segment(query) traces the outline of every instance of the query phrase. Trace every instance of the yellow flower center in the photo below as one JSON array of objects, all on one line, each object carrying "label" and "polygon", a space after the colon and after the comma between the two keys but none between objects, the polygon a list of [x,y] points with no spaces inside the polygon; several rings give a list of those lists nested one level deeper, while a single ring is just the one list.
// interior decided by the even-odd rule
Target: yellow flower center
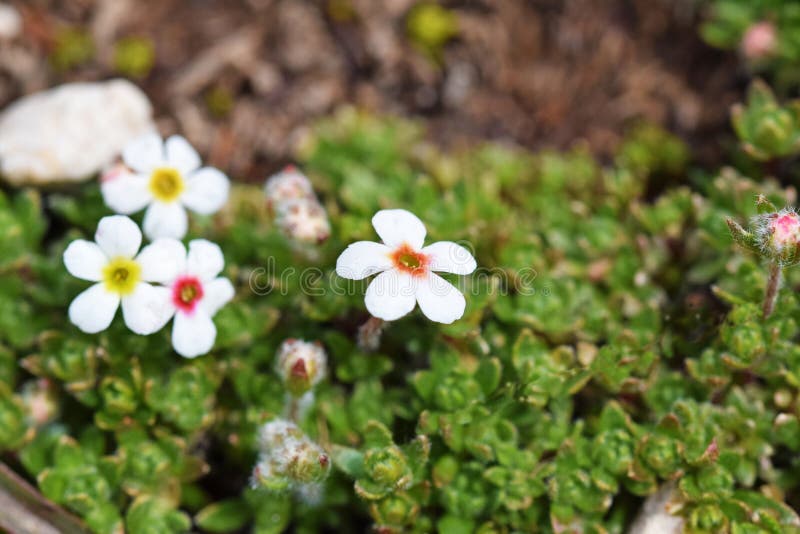
[{"label": "yellow flower center", "polygon": [[103,280],[107,290],[122,295],[126,295],[132,293],[140,279],[141,271],[140,265],[134,260],[127,258],[118,257],[111,260],[103,269]]},{"label": "yellow flower center", "polygon": [[177,169],[170,167],[159,167],[154,170],[151,175],[149,185],[150,190],[156,199],[163,202],[171,202],[177,199],[185,187],[185,183],[181,174]]},{"label": "yellow flower center", "polygon": [[197,296],[198,291],[196,286],[191,284],[186,284],[181,288],[180,293],[180,299],[183,303],[188,304],[194,301]]}]

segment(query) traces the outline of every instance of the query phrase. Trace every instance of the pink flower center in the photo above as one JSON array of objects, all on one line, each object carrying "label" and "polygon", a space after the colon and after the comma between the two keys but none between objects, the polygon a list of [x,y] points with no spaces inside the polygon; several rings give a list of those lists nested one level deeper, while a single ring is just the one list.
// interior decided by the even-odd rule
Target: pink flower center
[{"label": "pink flower center", "polygon": [[773,237],[775,244],[780,246],[792,244],[795,244],[800,236],[800,220],[796,214],[792,213],[787,213],[774,219],[771,224]]},{"label": "pink flower center", "polygon": [[431,260],[429,256],[415,250],[405,243],[392,252],[390,256],[395,267],[401,271],[416,276],[422,276],[426,274]]},{"label": "pink flower center", "polygon": [[198,302],[203,296],[203,287],[200,281],[195,276],[184,276],[177,279],[172,288],[172,299],[175,306],[180,310],[186,313],[192,313]]}]

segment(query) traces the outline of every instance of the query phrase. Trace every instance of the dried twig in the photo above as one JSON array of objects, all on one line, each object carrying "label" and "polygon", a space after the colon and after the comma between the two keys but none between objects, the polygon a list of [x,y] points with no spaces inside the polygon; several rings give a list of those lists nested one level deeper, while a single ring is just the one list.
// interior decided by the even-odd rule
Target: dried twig
[{"label": "dried twig", "polygon": [[86,534],[89,532],[78,519],[45,498],[5,464],[0,463],[0,530],[16,534]]}]

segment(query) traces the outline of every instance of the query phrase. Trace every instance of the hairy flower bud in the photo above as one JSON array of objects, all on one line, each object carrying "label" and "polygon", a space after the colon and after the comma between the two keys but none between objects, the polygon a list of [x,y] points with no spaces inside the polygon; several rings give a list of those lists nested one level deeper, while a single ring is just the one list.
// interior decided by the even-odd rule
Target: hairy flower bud
[{"label": "hairy flower bud", "polygon": [[288,165],[280,172],[271,176],[265,183],[265,194],[270,205],[274,208],[291,200],[306,199],[316,200],[311,183],[307,177],[296,169],[293,165]]},{"label": "hairy flower bud", "polygon": [[327,361],[326,353],[319,343],[313,343],[295,339],[287,339],[279,348],[277,357],[276,370],[291,394],[296,397],[300,397],[311,389],[324,378],[326,373]]},{"label": "hairy flower bud", "polygon": [[294,167],[290,165],[280,172],[270,177],[265,184],[265,192],[269,206],[275,215],[277,224],[286,235],[296,241],[303,243],[319,243],[324,241],[330,236],[330,224],[325,209],[319,202],[308,178]]},{"label": "hairy flower bud", "polygon": [[326,211],[316,200],[300,199],[284,202],[278,209],[277,224],[287,236],[297,241],[308,243],[320,243],[326,240],[330,235],[331,230]]},{"label": "hairy flower bud", "polygon": [[752,219],[755,230],[756,241],[763,254],[782,266],[792,265],[800,261],[800,216],[792,209],[786,208],[777,212],[761,214]]},{"label": "hairy flower bud", "polygon": [[253,484],[275,491],[296,490],[311,500],[311,497],[319,494],[317,486],[326,479],[330,471],[330,460],[328,455],[321,447],[306,436],[294,423],[284,420],[275,420],[264,425],[259,433],[259,445],[261,453],[253,474]]}]

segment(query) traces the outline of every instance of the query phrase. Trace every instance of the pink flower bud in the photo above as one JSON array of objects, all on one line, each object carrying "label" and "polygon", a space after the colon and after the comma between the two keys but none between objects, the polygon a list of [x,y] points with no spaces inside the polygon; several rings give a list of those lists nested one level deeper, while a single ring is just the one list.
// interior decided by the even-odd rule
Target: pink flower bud
[{"label": "pink flower bud", "polygon": [[773,23],[766,21],[761,21],[750,26],[742,37],[741,48],[743,55],[749,60],[759,60],[773,55],[777,49],[778,43],[777,31]]},{"label": "pink flower bud", "polygon": [[770,225],[771,236],[773,244],[776,248],[782,248],[788,246],[796,246],[800,241],[800,218],[795,212],[787,212],[789,213],[778,214],[771,220]]},{"label": "pink flower bud", "polygon": [[767,257],[781,265],[786,266],[796,264],[800,258],[800,216],[792,209],[787,208],[776,212],[761,214],[753,218],[757,245],[761,252]]}]

